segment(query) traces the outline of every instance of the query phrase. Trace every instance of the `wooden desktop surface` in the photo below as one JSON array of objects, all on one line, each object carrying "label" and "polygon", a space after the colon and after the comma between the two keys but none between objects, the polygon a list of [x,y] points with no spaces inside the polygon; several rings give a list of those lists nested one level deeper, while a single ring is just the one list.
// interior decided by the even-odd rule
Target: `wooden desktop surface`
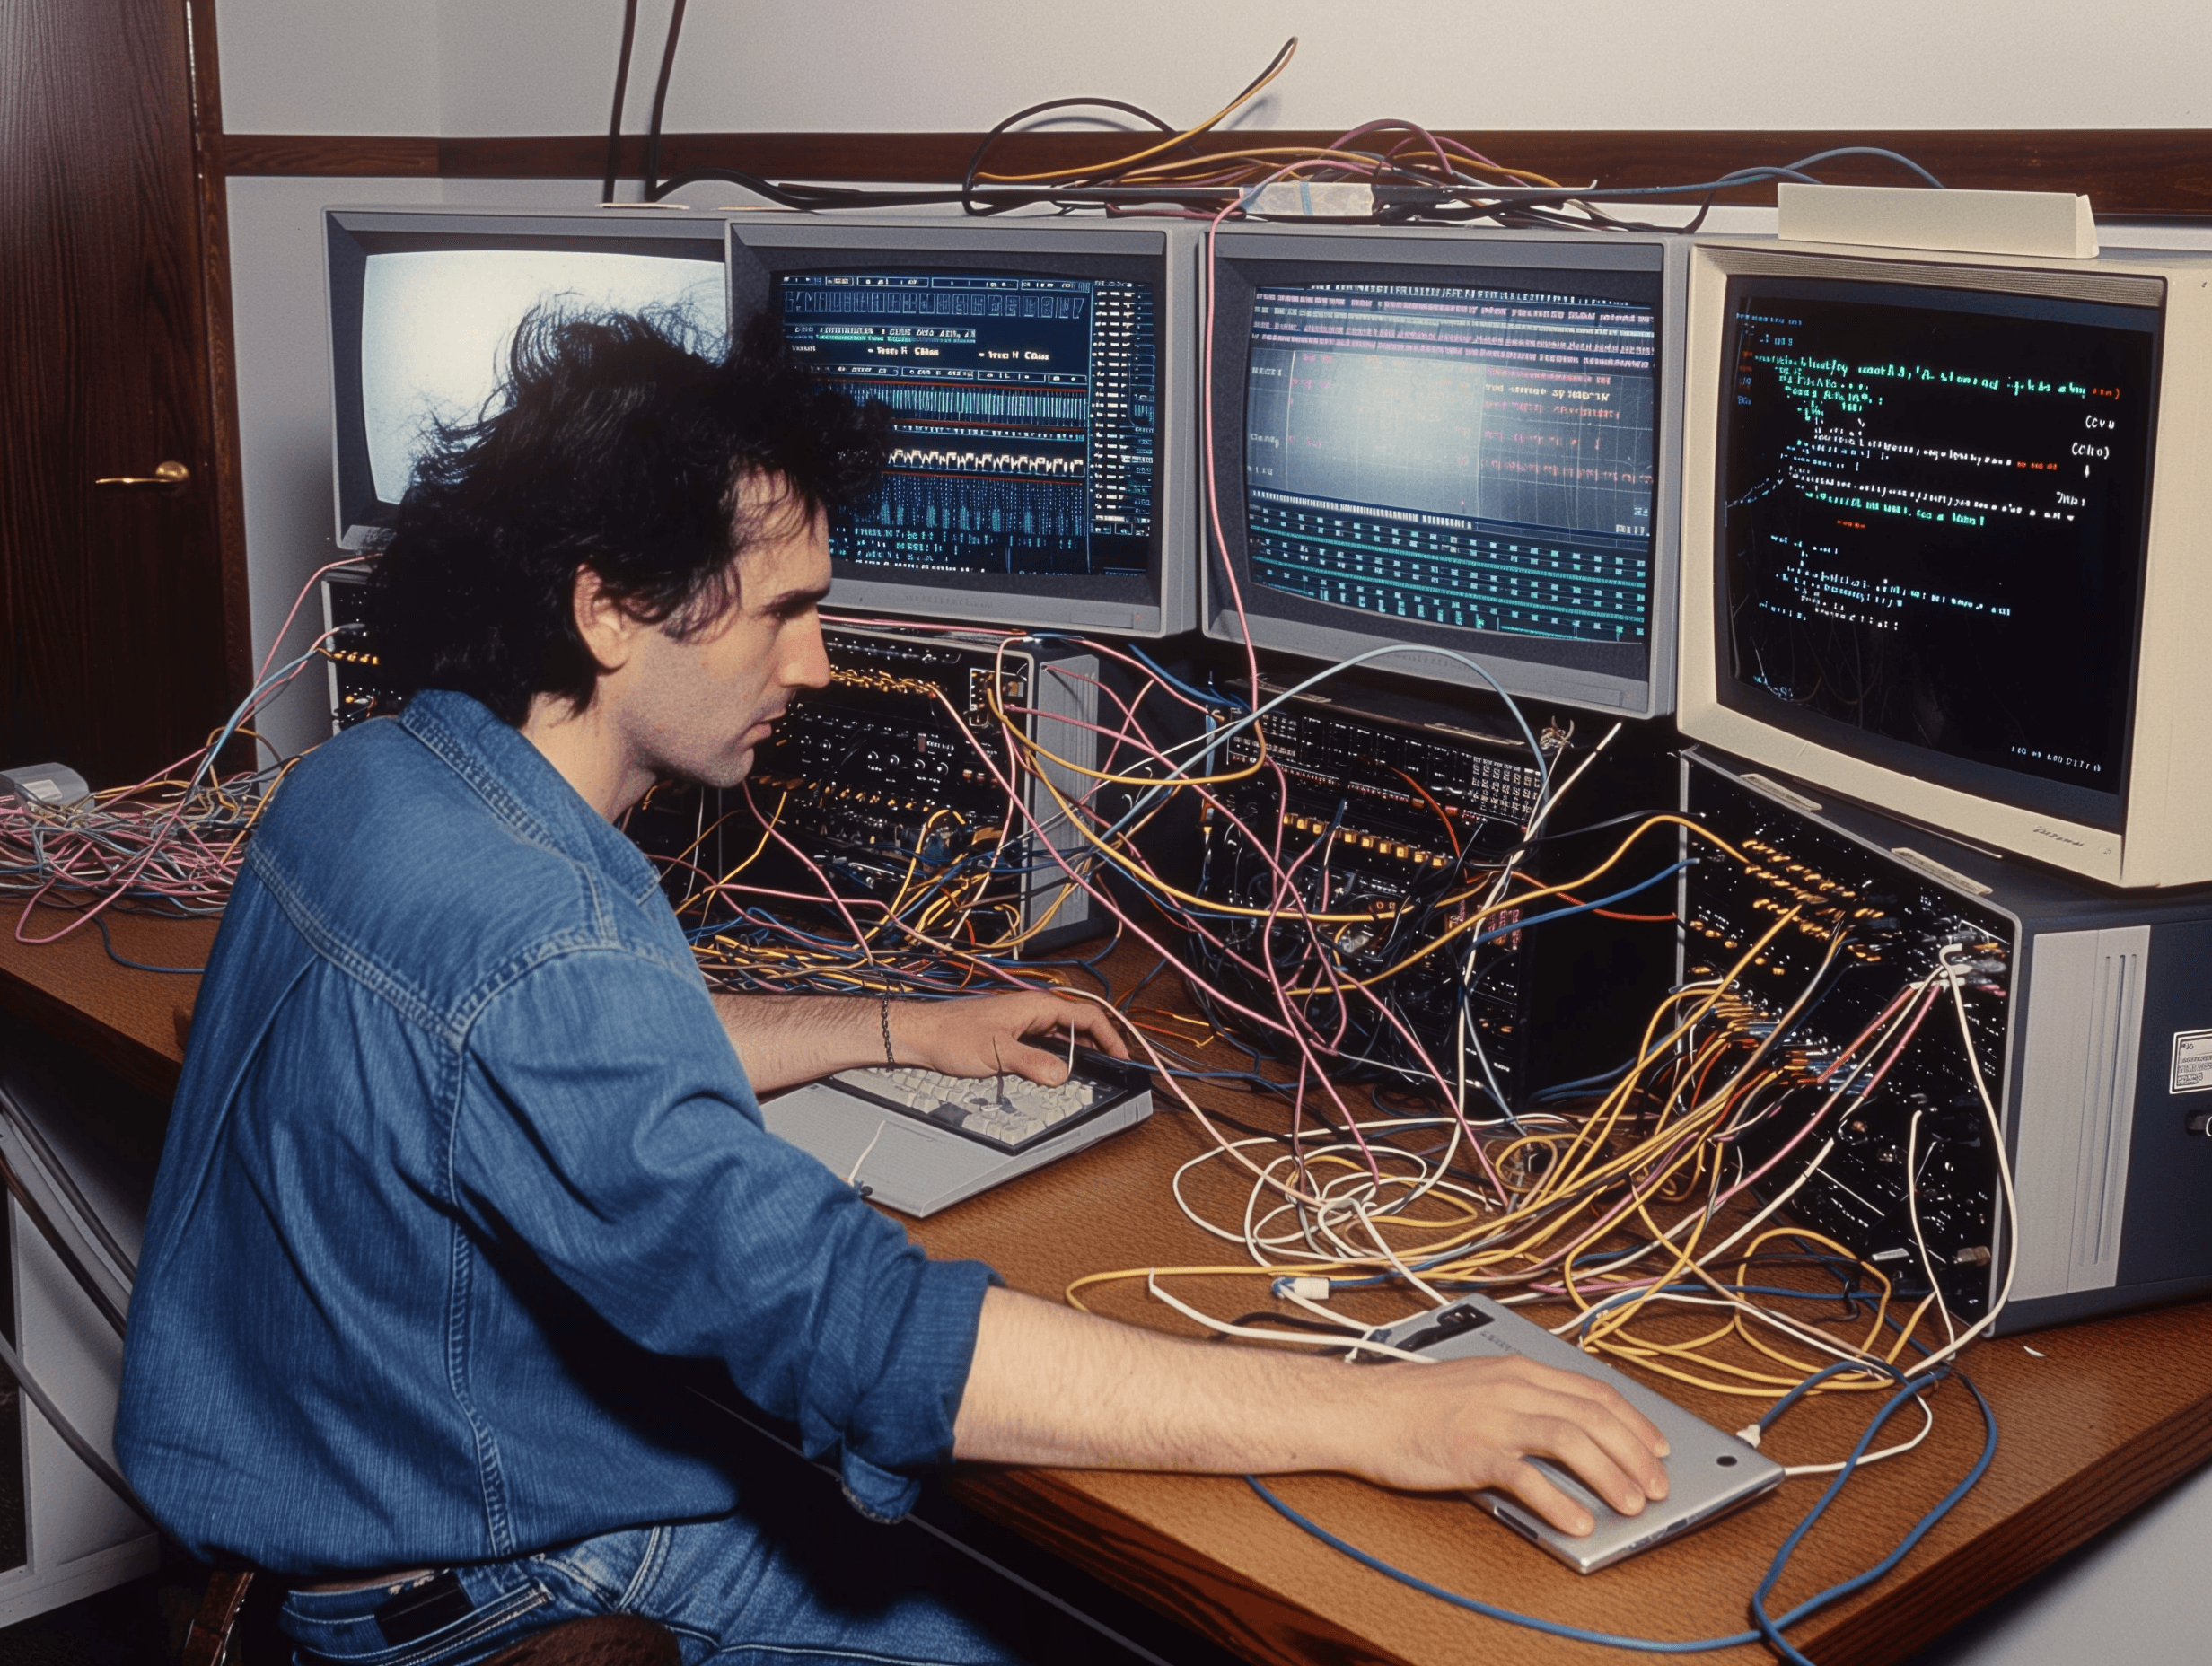
[{"label": "wooden desktop surface", "polygon": [[[166,1100],[174,1089],[181,1064],[183,1039],[199,980],[194,976],[134,970],[118,964],[103,946],[98,921],[104,921],[116,954],[148,966],[203,967],[218,927],[215,919],[182,920],[110,911],[93,921],[74,913],[41,908],[26,913],[20,901],[0,905],[0,1005],[84,1051],[134,1086]],[[46,938],[66,930],[68,934],[48,943],[29,943],[22,938]]]},{"label": "wooden desktop surface", "polygon": [[[1896,1661],[2172,1486],[2212,1454],[2212,1304],[2195,1304],[1976,1345],[1963,1363],[1998,1415],[1999,1450],[1981,1484],[1883,1582],[1793,1630],[1792,1641],[1823,1666]],[[1273,1662],[1528,1662],[1622,1658],[1617,1652],[1545,1635],[1456,1609],[1357,1565],[1277,1515],[1238,1478],[970,1468],[953,1482],[964,1501],[1253,1660]],[[1746,1629],[1749,1597],[1781,1541],[1825,1484],[1801,1478],[1749,1510],[1589,1578],[1574,1574],[1458,1498],[1403,1496],[1343,1477],[1308,1475],[1272,1483],[1290,1504],[1353,1544],[1446,1589],[1584,1628],[1682,1640]],[[1209,1143],[1188,1113],[1164,1106],[1146,1124],[1080,1155],[914,1227],[933,1254],[986,1258],[1015,1287],[1056,1301],[1073,1278],[1110,1268],[1235,1262],[1237,1250],[1187,1223],[1167,1194],[1170,1174]],[[0,932],[0,1000],[150,1088],[172,1086],[196,979],[116,968],[89,929],[57,945],[31,949]],[[1770,1606],[1778,1610],[1875,1562],[1969,1469],[1981,1444],[1981,1420],[1966,1393],[1953,1383],[1933,1395],[1936,1428],[1918,1451],[1862,1472],[1802,1547]],[[1839,1459],[1863,1425],[1869,1398],[1836,1396],[1801,1404],[1769,1435],[1766,1451],[1789,1465]],[[118,952],[157,965],[202,964],[212,926],[126,916],[111,925]],[[1096,1311],[1171,1332],[1198,1329],[1144,1294],[1142,1280],[1093,1291]],[[1224,1317],[1268,1307],[1263,1278],[1183,1282],[1184,1297]],[[1665,1383],[1663,1390],[1724,1426],[1741,1426],[1762,1407]],[[1268,1103],[1233,1090],[1200,1094],[1245,1121],[1273,1125]],[[1207,1175],[1190,1189],[1219,1211],[1242,1191]],[[1394,1317],[1410,1310],[1403,1296],[1376,1295],[1362,1317]],[[1122,950],[1108,964],[1124,981],[1144,969],[1138,953]],[[1917,1412],[1893,1418],[1883,1444],[1918,1427]],[[1707,1659],[1771,1660],[1765,1649],[1746,1645]],[[66,921],[39,914],[33,933]]]}]

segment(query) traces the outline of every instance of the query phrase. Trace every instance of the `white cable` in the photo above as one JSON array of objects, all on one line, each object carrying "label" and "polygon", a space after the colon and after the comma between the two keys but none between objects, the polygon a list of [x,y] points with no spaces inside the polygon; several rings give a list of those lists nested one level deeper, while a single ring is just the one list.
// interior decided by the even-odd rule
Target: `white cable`
[{"label": "white cable", "polygon": [[[1830,1136],[1801,1174],[1755,1215],[1723,1242],[1691,1260],[1689,1266],[1705,1269],[1786,1204],[1821,1166],[1834,1148],[1835,1141]],[[1654,1241],[1653,1250],[1665,1243],[1693,1221],[1711,1218],[1712,1209],[1685,1215]],[[1576,1314],[1568,1321],[1554,1328],[1552,1334],[1561,1336],[1583,1324],[1587,1312]]]},{"label": "white cable", "polygon": [[2018,1267],[2018,1212],[2014,1185],[1998,1114],[1988,1089],[1963,1004],[1960,970],[1944,959],[1943,963],[1949,978],[1953,1005],[1971,1076],[1983,1106],[1997,1162],[2004,1203],[2003,1219],[1996,1223],[2005,1234],[2007,1272],[1997,1298],[1988,1312],[1945,1346],[1919,1361],[1917,1369],[1924,1372],[1953,1357],[1970,1342],[1993,1326],[2008,1303]]},{"label": "white cable", "polygon": [[[1909,1439],[1892,1446],[1865,1454],[1859,1459],[1855,1468],[1859,1468],[1913,1451],[1927,1437],[1934,1425],[1934,1416],[1924,1393],[1914,1397],[1915,1402],[1923,1414],[1924,1421],[1921,1430]],[[1784,1472],[1786,1478],[1839,1473],[1846,1466],[1842,1461],[1831,1463],[1785,1467]]]},{"label": "white cable", "polygon": [[1223,1335],[1249,1339],[1280,1342],[1330,1348],[1356,1347],[1359,1352],[1374,1353],[1409,1363],[1428,1364],[1439,1363],[1432,1357],[1382,1343],[1234,1325],[1213,1319],[1158,1286],[1154,1269],[1146,1271],[1147,1291],[1160,1301],[1192,1320]]},{"label": "white cable", "polygon": [[1281,1299],[1289,1301],[1323,1320],[1363,1335],[1374,1328],[1334,1311],[1324,1304],[1286,1285],[1275,1293]]},{"label": "white cable", "polygon": [[1449,1305],[1449,1299],[1439,1293],[1412,1271],[1376,1228],[1364,1207],[1358,1207],[1358,1214],[1362,1223],[1399,1276],[1438,1307]]},{"label": "white cable", "polygon": [[1926,1241],[1918,1203],[1918,1130],[1924,1114],[1918,1107],[1913,1110],[1909,1126],[1906,1166],[1906,1189],[1909,1215],[1915,1242],[1936,1311],[1943,1321],[1947,1342],[1955,1346],[1957,1339],[1956,1328],[1948,1311]]},{"label": "white cable", "polygon": [[862,1167],[877,1144],[889,1125],[887,1120],[880,1123],[877,1130],[857,1158],[846,1177],[846,1183],[848,1187],[856,1186],[856,1178]]},{"label": "white cable", "polygon": [[1647,1297],[1650,1302],[1731,1309],[1760,1321],[1830,1355],[1843,1363],[1863,1367],[1887,1378],[1895,1368],[1859,1347],[1839,1342],[1819,1332],[1804,1328],[1786,1315],[1762,1307],[1718,1287],[1713,1295],[1696,1295],[1681,1292],[1659,1292]]}]

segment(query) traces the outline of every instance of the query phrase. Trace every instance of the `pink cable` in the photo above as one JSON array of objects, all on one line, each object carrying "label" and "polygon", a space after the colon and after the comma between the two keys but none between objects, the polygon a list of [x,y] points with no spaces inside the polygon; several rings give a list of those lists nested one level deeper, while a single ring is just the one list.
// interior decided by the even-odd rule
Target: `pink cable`
[{"label": "pink cable", "polygon": [[[1329,979],[1339,1009],[1339,1039],[1348,1019],[1348,1004],[1345,998],[1345,986],[1322,947],[1318,928],[1291,881],[1299,867],[1321,846],[1317,841],[1286,868],[1283,865],[1281,846],[1284,826],[1278,818],[1271,853],[1266,842],[1227,805],[1207,789],[1193,786],[1196,792],[1244,837],[1249,845],[1264,855],[1276,882],[1274,895],[1295,911]],[[1498,1183],[1488,1160],[1450,1083],[1413,1030],[1372,990],[1354,984],[1356,993],[1370,1004],[1407,1045],[1436,1085],[1467,1137],[1479,1162],[1495,1185]],[[1238,965],[1268,982],[1283,1013],[1283,1023],[1267,1022],[1267,1027],[1302,1041],[1299,1028],[1304,1022],[1269,958],[1266,964],[1258,964],[1225,947],[1217,936],[1193,918],[1190,924]],[[1132,742],[1154,760],[1166,764],[1172,762],[1139,732],[1139,738]],[[1352,1115],[1314,1059],[1308,1059],[1349,1123]],[[1251,1017],[1257,1015],[1216,990],[1211,992],[1231,1008]],[[1100,725],[1063,718],[1074,726],[1105,734]],[[1102,897],[1099,899],[1118,919],[1128,919],[1110,899]],[[1355,1137],[1365,1149],[1365,1140],[1355,1128]],[[1033,708],[1017,707],[1014,710],[1035,715]],[[1073,872],[1064,861],[1060,865],[1073,876]],[[1280,765],[1271,765],[1280,777]]]},{"label": "pink cable", "polygon": [[[1257,967],[1241,956],[1232,956],[1240,964],[1267,979],[1283,1013],[1283,1022],[1277,1022],[1209,986],[1209,992],[1224,1006],[1287,1037],[1298,1048],[1302,1069],[1311,1068],[1353,1133],[1355,1139],[1368,1157],[1371,1171],[1380,1184],[1380,1170],[1355,1117],[1315,1056],[1301,1027],[1286,987],[1270,964]],[[1183,961],[1160,943],[1099,889],[1089,882],[1041,835],[1041,829],[1024,805],[1023,812],[1065,874],[1109,913],[1119,919],[1181,974],[1204,985]],[[1478,1138],[1439,1069],[1409,1028],[1370,991],[1362,987],[1361,992],[1408,1044],[1437,1084],[1467,1136],[1479,1161],[1496,1185],[1497,1179]],[[1012,801],[1014,797],[1012,787],[994,760],[977,748],[978,756]],[[1243,830],[1257,848],[1261,842],[1216,799],[1216,807]],[[1291,894],[1309,933],[1313,929],[1312,921],[1305,916],[1303,900]],[[940,692],[938,697],[950,715],[959,717]]]},{"label": "pink cable", "polygon": [[873,958],[867,947],[867,941],[850,909],[821,870],[767,818],[762,817],[751,794],[750,782],[742,783],[747,805],[769,836],[788,851],[821,883],[824,897],[836,908],[853,934],[856,945],[865,960]]}]

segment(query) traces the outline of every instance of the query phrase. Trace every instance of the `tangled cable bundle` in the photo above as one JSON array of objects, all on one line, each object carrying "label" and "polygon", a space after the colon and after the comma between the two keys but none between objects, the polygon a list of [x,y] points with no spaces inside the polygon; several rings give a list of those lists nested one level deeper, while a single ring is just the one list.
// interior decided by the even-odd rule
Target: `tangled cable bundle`
[{"label": "tangled cable bundle", "polygon": [[[103,916],[111,911],[151,911],[176,917],[218,916],[228,899],[250,835],[294,760],[221,776],[218,762],[235,740],[262,744],[250,725],[256,715],[306,670],[324,660],[333,631],[321,634],[298,656],[277,667],[274,643],[245,698],[203,747],[145,780],[66,804],[35,804],[18,798],[0,798],[0,898],[22,900],[13,929],[19,943],[50,944],[92,925],[99,930],[111,959],[144,969],[197,973],[198,968],[147,967],[115,953]],[[351,559],[329,564],[309,577],[276,636],[279,644],[320,577]],[[34,908],[71,910],[76,917],[42,935],[30,929]]]}]

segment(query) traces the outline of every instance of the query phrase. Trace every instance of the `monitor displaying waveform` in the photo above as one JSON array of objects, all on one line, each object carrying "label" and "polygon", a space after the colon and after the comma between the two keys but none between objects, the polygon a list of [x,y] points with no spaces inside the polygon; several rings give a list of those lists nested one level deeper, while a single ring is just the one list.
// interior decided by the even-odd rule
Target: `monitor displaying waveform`
[{"label": "monitor displaying waveform", "polygon": [[2150,309],[1974,291],[1738,276],[1730,281],[1717,550],[1732,704],[1832,745],[1900,744],[2103,800],[2050,806],[2112,819],[2122,794],[2147,518],[2157,317]]},{"label": "monitor displaying waveform", "polygon": [[1340,283],[1261,287],[1254,296],[1246,401],[1245,473],[1249,561],[1259,583],[1319,601],[1429,624],[1587,641],[1642,644],[1650,625],[1656,321],[1650,303],[1546,292],[1421,284]]},{"label": "monitor displaying waveform", "polygon": [[891,415],[893,443],[884,488],[872,508],[842,518],[831,528],[832,556],[841,560],[968,574],[1146,576],[1155,540],[1158,330],[1153,286],[1142,281],[981,272],[851,270],[783,273],[777,278],[777,304],[793,355],[859,400],[880,400]]}]

